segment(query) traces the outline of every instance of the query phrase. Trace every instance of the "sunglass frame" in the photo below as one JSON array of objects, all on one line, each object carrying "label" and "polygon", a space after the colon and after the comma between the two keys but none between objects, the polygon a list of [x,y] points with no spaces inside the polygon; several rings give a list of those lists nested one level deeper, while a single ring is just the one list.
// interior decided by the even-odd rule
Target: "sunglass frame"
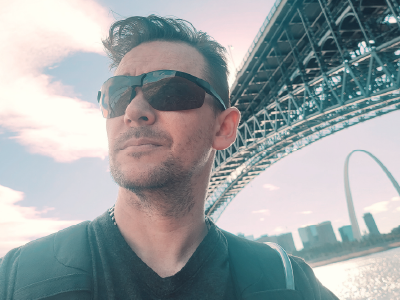
[{"label": "sunglass frame", "polygon": [[[113,76],[103,83],[102,87],[98,93],[97,98],[99,104],[101,108],[108,111],[108,107],[104,107],[107,105],[104,101],[106,93],[108,94],[109,100],[115,97],[121,96],[121,95],[126,89],[122,91],[121,87],[127,88],[132,87],[140,87],[148,83],[156,82],[163,79],[173,77],[181,77],[186,79],[194,83],[203,89],[207,93],[215,98],[222,108],[222,111],[226,109],[225,103],[213,88],[207,81],[184,72],[172,70],[158,70],[135,76]],[[109,91],[114,87],[118,88],[114,91]],[[124,83],[117,83],[123,81]],[[117,100],[115,103],[119,102]]]}]

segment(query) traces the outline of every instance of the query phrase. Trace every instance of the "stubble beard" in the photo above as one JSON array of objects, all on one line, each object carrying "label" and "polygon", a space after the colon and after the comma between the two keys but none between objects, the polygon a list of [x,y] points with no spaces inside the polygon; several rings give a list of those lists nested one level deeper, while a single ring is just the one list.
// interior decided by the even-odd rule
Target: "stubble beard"
[{"label": "stubble beard", "polygon": [[151,214],[157,214],[166,217],[180,218],[188,213],[194,205],[194,198],[192,193],[191,182],[193,175],[193,170],[185,170],[181,163],[172,157],[167,158],[164,162],[155,168],[151,169],[135,174],[135,179],[129,179],[127,175],[121,170],[121,165],[116,160],[113,154],[110,158],[110,173],[116,183],[121,187],[131,192],[136,195],[135,200],[131,203],[139,209]]},{"label": "stubble beard", "polygon": [[[137,196],[133,198],[132,204],[150,214],[155,214],[167,217],[179,218],[187,214],[192,209],[195,204],[192,186],[197,178],[196,174],[201,166],[207,163],[210,153],[206,150],[198,156],[190,168],[186,167],[179,157],[175,157],[171,154],[157,167],[136,173],[134,180],[129,178],[123,171],[120,163],[116,160],[116,155],[122,143],[132,137],[140,138],[144,136],[157,138],[165,141],[167,145],[172,145],[172,138],[165,133],[154,131],[147,128],[140,128],[126,133],[121,136],[113,149],[110,149],[110,173],[116,183],[121,187],[131,192]],[[212,137],[208,133],[212,131],[213,125],[210,123],[208,128],[204,130],[200,129],[190,137],[187,143],[187,152],[201,145],[203,147],[211,149],[212,141]],[[146,154],[131,154],[137,159]]]}]

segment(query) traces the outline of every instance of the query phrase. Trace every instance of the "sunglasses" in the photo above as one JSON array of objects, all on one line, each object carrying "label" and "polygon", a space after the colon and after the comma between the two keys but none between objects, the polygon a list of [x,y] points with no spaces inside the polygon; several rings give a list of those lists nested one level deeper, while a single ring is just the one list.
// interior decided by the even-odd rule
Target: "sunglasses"
[{"label": "sunglasses", "polygon": [[215,98],[224,111],[226,107],[223,101],[208,82],[189,74],[183,72],[170,70],[160,70],[142,74],[138,76],[117,76],[109,78],[102,86],[97,98],[102,111],[103,117],[108,119],[124,115],[127,107],[136,95],[135,87],[141,87],[144,97],[153,108],[160,111],[176,111],[200,108],[204,103],[205,93],[207,93]]}]

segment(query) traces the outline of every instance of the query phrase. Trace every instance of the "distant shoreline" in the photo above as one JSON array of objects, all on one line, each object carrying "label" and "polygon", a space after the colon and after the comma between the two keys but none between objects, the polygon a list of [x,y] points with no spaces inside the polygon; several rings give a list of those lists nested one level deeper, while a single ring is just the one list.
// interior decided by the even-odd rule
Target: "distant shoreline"
[{"label": "distant shoreline", "polygon": [[319,261],[309,262],[307,263],[313,268],[314,268],[338,262],[340,262],[359,257],[366,256],[371,254],[380,252],[388,250],[395,248],[400,247],[400,242],[395,242],[397,243],[392,243],[384,246],[376,247],[361,251],[349,253],[341,256],[335,257],[333,257],[329,259]]}]

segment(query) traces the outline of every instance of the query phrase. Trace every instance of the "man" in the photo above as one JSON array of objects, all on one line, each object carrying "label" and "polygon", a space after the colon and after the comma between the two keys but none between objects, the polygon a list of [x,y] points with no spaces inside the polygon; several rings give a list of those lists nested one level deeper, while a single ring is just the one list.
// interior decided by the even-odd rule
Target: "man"
[{"label": "man", "polygon": [[195,30],[187,21],[150,16],[129,18],[112,24],[109,36],[103,43],[116,68],[115,75],[104,83],[98,96],[103,115],[107,120],[106,126],[109,144],[110,170],[115,181],[120,186],[115,206],[94,221],[84,223],[10,251],[0,266],[0,299],[337,299],[317,281],[311,269],[300,259],[292,258],[296,290],[286,290],[284,272],[279,255],[266,245],[243,240],[219,229],[204,214],[204,207],[215,151],[227,148],[235,141],[240,112],[229,104],[225,49],[206,34]]}]

